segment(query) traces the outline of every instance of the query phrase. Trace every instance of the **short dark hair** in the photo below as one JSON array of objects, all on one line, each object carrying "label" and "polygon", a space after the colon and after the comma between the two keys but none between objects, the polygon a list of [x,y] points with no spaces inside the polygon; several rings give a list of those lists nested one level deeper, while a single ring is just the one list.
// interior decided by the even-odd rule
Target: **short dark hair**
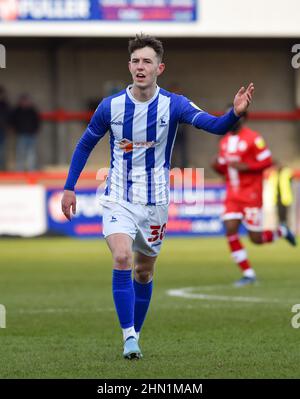
[{"label": "short dark hair", "polygon": [[128,49],[130,57],[135,50],[140,49],[145,47],[149,47],[153,49],[157,55],[157,56],[161,62],[162,60],[164,51],[162,42],[154,37],[149,35],[145,35],[141,33],[140,35],[136,33],[136,37],[133,39],[129,40],[129,42]]}]

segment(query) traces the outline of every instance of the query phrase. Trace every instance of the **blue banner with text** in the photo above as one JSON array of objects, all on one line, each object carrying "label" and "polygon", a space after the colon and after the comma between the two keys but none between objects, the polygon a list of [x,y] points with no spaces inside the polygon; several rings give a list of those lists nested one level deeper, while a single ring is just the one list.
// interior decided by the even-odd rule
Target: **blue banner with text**
[{"label": "blue banner with text", "polygon": [[197,16],[197,0],[0,0],[0,21],[96,21],[96,20],[117,22],[115,21],[156,21],[191,22],[196,20]]}]

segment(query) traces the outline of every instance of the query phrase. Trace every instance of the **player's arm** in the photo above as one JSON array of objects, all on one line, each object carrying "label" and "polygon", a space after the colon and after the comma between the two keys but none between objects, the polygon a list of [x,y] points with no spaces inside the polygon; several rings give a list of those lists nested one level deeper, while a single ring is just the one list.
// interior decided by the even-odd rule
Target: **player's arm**
[{"label": "player's arm", "polygon": [[214,116],[202,110],[186,98],[181,95],[181,102],[180,106],[181,112],[179,120],[180,123],[186,123],[194,125],[197,128],[205,130],[210,133],[219,135],[223,135],[232,128],[232,127],[246,111],[251,102],[254,91],[254,86],[252,82],[246,90],[243,86],[234,97],[233,108],[223,115],[219,117]]},{"label": "player's arm", "polygon": [[227,167],[226,159],[219,154],[218,155],[214,157],[211,163],[211,166],[213,170],[219,174],[223,175],[226,173]]},{"label": "player's arm", "polygon": [[223,139],[219,142],[219,149],[218,153],[213,159],[211,165],[212,169],[214,169],[218,174],[225,175],[227,171],[227,163],[222,145]]},{"label": "player's arm", "polygon": [[64,188],[64,192],[61,203],[62,211],[67,219],[71,220],[71,208],[74,215],[76,212],[76,196],[74,191],[76,184],[92,150],[98,142],[105,134],[108,129],[108,123],[105,114],[105,105],[103,101],[98,107],[93,116],[87,128],[77,144],[74,152],[72,158],[67,179]]},{"label": "player's arm", "polygon": [[264,140],[261,136],[258,136],[254,141],[252,149],[253,149],[253,161],[249,162],[248,161],[249,170],[254,171],[262,171],[271,166],[272,166],[273,162],[271,152],[267,146]]}]

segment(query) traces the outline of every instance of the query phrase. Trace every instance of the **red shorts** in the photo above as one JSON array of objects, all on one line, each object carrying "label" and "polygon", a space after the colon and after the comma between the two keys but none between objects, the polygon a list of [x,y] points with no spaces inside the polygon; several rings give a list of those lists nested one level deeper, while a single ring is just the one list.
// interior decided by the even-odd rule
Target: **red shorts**
[{"label": "red shorts", "polygon": [[225,209],[222,217],[223,221],[237,219],[241,219],[247,230],[254,231],[263,231],[263,214],[262,207],[257,207],[249,206],[248,204],[235,201],[226,201],[224,205]]}]

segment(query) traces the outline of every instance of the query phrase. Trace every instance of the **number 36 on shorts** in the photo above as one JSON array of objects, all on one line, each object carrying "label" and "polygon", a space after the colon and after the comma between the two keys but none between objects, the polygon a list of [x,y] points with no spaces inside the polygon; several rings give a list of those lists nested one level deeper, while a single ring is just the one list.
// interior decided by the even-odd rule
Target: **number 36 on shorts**
[{"label": "number 36 on shorts", "polygon": [[163,240],[165,234],[166,224],[165,222],[163,225],[150,225],[150,233],[151,237],[148,238],[148,242],[154,242],[158,240],[158,239]]}]

